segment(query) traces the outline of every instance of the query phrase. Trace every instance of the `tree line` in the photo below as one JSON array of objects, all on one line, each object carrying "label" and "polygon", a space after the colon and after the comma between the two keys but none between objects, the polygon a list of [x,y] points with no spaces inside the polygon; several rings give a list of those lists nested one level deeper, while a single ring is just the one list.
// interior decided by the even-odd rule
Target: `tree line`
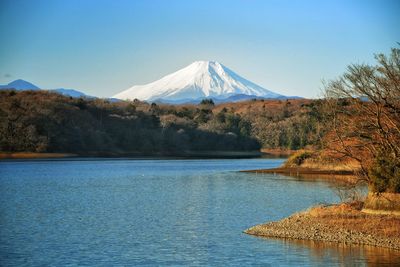
[{"label": "tree line", "polygon": [[[106,153],[126,153],[149,154],[156,153],[175,154],[188,151],[245,151],[260,150],[260,143],[250,135],[249,126],[245,119],[240,116],[228,113],[217,116],[212,111],[212,104],[203,104],[193,108],[178,109],[172,106],[161,106],[138,101],[126,102],[113,102],[102,99],[91,99],[66,97],[55,93],[39,91],[18,91],[2,90],[0,94],[0,150],[11,152],[58,152],[83,154]],[[218,121],[218,130],[210,129],[204,125],[212,121]]]}]

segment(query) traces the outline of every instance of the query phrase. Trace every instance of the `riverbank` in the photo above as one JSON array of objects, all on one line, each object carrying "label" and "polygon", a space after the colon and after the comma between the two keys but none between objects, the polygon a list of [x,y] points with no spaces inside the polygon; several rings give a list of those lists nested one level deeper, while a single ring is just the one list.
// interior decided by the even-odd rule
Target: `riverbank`
[{"label": "riverbank", "polygon": [[275,149],[269,148],[263,148],[262,147],[261,152],[269,156],[282,157],[289,157],[295,153],[298,151],[296,150],[287,149],[277,148],[273,148]]},{"label": "riverbank", "polygon": [[276,168],[267,169],[249,170],[245,170],[240,172],[259,173],[266,173],[279,174],[283,174],[291,176],[310,175],[354,175],[356,171],[350,170],[344,170],[322,169],[314,168],[294,167],[280,167]]},{"label": "riverbank", "polygon": [[339,204],[341,205],[318,206],[304,212],[297,213],[280,221],[266,223],[252,227],[244,231],[247,234],[264,237],[272,237],[305,240],[309,240],[350,244],[366,245],[389,248],[393,249],[400,250],[400,216],[376,214],[369,214],[362,212],[359,208],[349,204]]},{"label": "riverbank", "polygon": [[262,152],[258,151],[184,151],[180,152],[155,152],[151,153],[133,152],[126,153],[112,152],[88,152],[83,154],[61,153],[46,153],[24,152],[0,152],[0,159],[43,159],[78,157],[123,158],[169,158],[183,158],[203,159],[213,158],[218,159],[253,158],[257,158],[263,156]]},{"label": "riverbank", "polygon": [[64,158],[75,157],[79,156],[77,154],[65,153],[45,153],[25,152],[0,152],[0,159],[36,159],[57,158]]},{"label": "riverbank", "polygon": [[359,170],[359,164],[350,159],[341,158],[336,155],[309,150],[300,150],[295,152],[290,151],[290,156],[283,165],[276,168],[264,169],[246,170],[240,171],[243,172],[261,174],[280,174],[284,175],[308,178],[315,178],[313,177],[323,178],[334,181],[340,180],[355,183],[357,179],[356,175]]},{"label": "riverbank", "polygon": [[326,181],[335,183],[340,182],[344,182],[348,184],[355,184],[357,181],[357,176],[355,175],[355,171],[345,170],[323,170],[315,168],[309,168],[297,167],[293,168],[281,167],[277,167],[279,168],[263,169],[249,170],[245,170],[239,171],[245,173],[264,174],[283,175],[313,180],[322,179]]}]

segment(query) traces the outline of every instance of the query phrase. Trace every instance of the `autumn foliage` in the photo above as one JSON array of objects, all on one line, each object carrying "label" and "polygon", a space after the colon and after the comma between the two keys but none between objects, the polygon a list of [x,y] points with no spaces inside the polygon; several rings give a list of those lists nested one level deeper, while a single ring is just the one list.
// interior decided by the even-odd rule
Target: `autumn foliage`
[{"label": "autumn foliage", "polygon": [[400,49],[393,48],[389,57],[382,54],[376,56],[377,66],[363,65],[351,65],[343,76],[336,80],[332,81],[326,85],[326,99],[324,107],[325,121],[331,124],[332,130],[326,137],[326,147],[344,156],[356,160],[362,166],[358,177],[368,181],[373,192],[400,192]]}]

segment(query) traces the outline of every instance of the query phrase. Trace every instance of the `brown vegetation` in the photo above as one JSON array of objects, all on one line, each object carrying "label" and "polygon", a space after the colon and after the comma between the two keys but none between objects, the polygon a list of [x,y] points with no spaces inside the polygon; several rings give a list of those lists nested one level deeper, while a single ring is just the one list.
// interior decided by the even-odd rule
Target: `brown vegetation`
[{"label": "brown vegetation", "polygon": [[396,213],[400,216],[400,194],[388,193],[381,193],[379,194],[369,193],[364,203],[363,210],[365,212],[370,212],[374,211],[376,213],[380,212],[381,213]]},{"label": "brown vegetation", "polygon": [[361,212],[359,203],[355,203],[355,205],[344,203],[343,204],[328,206],[327,207],[319,206],[310,209],[309,214],[314,217],[320,219],[320,221],[332,227],[342,228],[366,234],[373,234],[377,236],[388,238],[400,238],[400,217],[384,215],[371,215]]},{"label": "brown vegetation", "polygon": [[0,151],[9,152],[74,153],[84,155],[100,155],[121,154],[150,155],[158,154],[175,155],[187,154],[200,151],[257,151],[260,147],[259,143],[250,134],[250,123],[239,115],[228,112],[214,114],[209,106],[200,105],[192,108],[150,104],[138,101],[114,103],[103,99],[79,99],[67,97],[54,93],[42,91],[20,91],[0,90]]},{"label": "brown vegetation", "polygon": [[235,103],[225,103],[214,106],[212,102],[203,101],[200,105],[172,105],[141,102],[137,100],[131,101],[112,102],[102,99],[76,99],[49,92],[37,91],[27,91],[19,92],[2,90],[0,94],[0,151],[15,152],[54,152],[86,154],[113,153],[134,153],[151,154],[163,152],[173,154],[204,150],[211,151],[233,151],[256,150],[260,148],[285,152],[306,147],[320,147],[320,136],[324,134],[319,124],[321,118],[318,111],[321,101],[301,99],[287,100],[254,100]]},{"label": "brown vegetation", "polygon": [[300,150],[295,153],[291,155],[283,165],[284,168],[298,168],[311,169],[323,171],[334,171],[338,172],[342,171],[355,173],[361,168],[358,162],[348,157],[342,157],[336,153],[329,150]]},{"label": "brown vegetation", "polygon": [[377,66],[361,65],[351,65],[342,77],[327,84],[326,89],[326,100],[323,107],[326,121],[332,123],[332,130],[325,138],[327,148],[342,156],[356,161],[360,164],[359,178],[369,182],[371,190],[378,193],[387,192],[400,193],[400,49],[393,48],[390,57],[380,54],[376,56]]},{"label": "brown vegetation", "polygon": [[322,118],[319,110],[322,104],[321,100],[297,99],[292,99],[288,100],[253,100],[236,103],[224,103],[216,106],[212,111],[219,112],[226,110],[240,115],[251,123],[251,135],[258,140],[264,149],[295,150],[307,147],[320,147],[321,138],[324,134],[325,130],[320,123]]}]

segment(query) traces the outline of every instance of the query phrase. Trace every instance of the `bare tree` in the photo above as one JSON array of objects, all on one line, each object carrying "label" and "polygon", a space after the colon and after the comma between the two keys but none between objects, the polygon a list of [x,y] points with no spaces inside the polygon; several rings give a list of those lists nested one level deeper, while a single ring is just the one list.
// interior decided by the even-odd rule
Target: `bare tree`
[{"label": "bare tree", "polygon": [[370,183],[373,191],[380,192],[400,192],[400,49],[393,48],[389,57],[382,54],[376,55],[377,65],[373,66],[363,64],[349,66],[346,73],[339,78],[326,84],[325,89],[327,122],[332,126],[332,130],[327,147],[345,157],[351,158],[360,163],[361,169],[359,176]]}]

